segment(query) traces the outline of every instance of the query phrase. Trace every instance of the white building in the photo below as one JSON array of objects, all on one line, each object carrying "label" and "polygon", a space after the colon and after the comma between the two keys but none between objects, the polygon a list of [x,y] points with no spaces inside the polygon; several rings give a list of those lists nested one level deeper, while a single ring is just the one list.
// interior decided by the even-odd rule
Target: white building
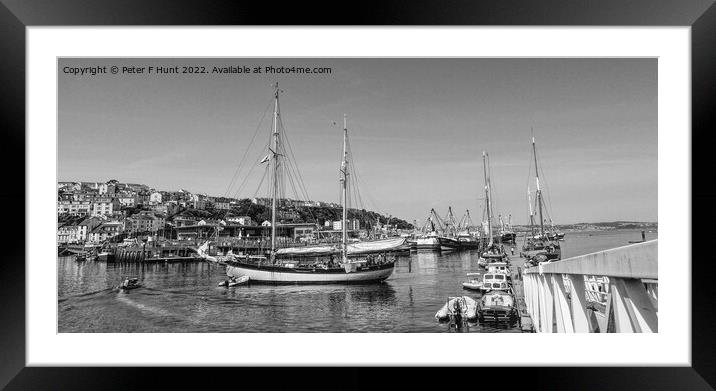
[{"label": "white building", "polygon": [[75,243],[79,241],[78,237],[79,233],[79,226],[64,226],[58,228],[57,235],[57,242],[62,244],[71,243]]},{"label": "white building", "polygon": [[[360,224],[359,220],[356,219],[350,220],[351,219],[347,220],[347,225],[346,225],[348,230],[359,230],[360,228]],[[342,230],[342,221],[334,221],[333,224],[333,230]]]},{"label": "white building", "polygon": [[162,202],[162,194],[159,192],[154,192],[150,194],[149,199],[150,204],[154,205],[161,204]]},{"label": "white building", "polygon": [[74,216],[90,215],[91,213],[92,204],[88,201],[58,201],[58,205],[57,210],[58,215],[67,214]]},{"label": "white building", "polygon": [[137,204],[137,197],[132,195],[130,196],[126,195],[122,195],[122,196],[117,197],[117,201],[118,201],[121,207],[135,207]]},{"label": "white building", "polygon": [[254,223],[250,217],[248,216],[232,216],[225,218],[228,223],[244,225],[254,225]]},{"label": "white building", "polygon": [[105,216],[112,215],[119,207],[119,202],[110,198],[98,198],[93,202],[92,207],[92,216]]}]

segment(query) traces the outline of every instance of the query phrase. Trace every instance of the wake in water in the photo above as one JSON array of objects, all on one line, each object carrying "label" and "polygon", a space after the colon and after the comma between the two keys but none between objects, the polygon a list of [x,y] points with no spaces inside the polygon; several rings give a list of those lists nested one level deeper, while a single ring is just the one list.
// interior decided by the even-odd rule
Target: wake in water
[{"label": "wake in water", "polygon": [[116,290],[116,288],[106,288],[104,289],[98,290],[90,292],[79,294],[67,296],[58,299],[58,303],[61,303],[66,301],[70,299],[81,298],[92,296],[96,295],[100,293],[108,293]]}]

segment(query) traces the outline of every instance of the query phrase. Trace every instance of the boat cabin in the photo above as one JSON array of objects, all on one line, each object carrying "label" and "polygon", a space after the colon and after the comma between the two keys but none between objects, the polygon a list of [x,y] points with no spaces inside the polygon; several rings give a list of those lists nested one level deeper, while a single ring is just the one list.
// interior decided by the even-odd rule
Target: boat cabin
[{"label": "boat cabin", "polygon": [[496,292],[487,294],[482,297],[482,305],[485,307],[514,307],[514,300],[511,294],[501,292]]},{"label": "boat cabin", "polygon": [[506,290],[509,288],[507,275],[503,273],[496,273],[492,272],[484,275],[483,280],[483,290]]},{"label": "boat cabin", "polygon": [[509,274],[510,272],[508,266],[506,262],[495,262],[488,264],[488,273],[498,273]]}]

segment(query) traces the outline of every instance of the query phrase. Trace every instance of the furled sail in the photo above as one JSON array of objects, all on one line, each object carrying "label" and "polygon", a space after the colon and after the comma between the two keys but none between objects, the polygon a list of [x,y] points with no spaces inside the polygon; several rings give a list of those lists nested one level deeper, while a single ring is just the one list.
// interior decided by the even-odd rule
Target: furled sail
[{"label": "furled sail", "polygon": [[277,256],[288,256],[293,255],[297,256],[318,255],[327,255],[333,253],[340,252],[335,246],[325,246],[312,246],[298,247],[282,248],[277,250],[276,253]]},{"label": "furled sail", "polygon": [[390,238],[390,239],[362,242],[352,243],[347,246],[348,255],[353,255],[377,252],[395,251],[405,244],[407,238]]},{"label": "furled sail", "polygon": [[[348,255],[359,255],[363,254],[384,252],[397,250],[405,244],[406,238],[391,238],[389,239],[352,243],[347,245],[347,251]],[[311,246],[299,247],[283,248],[276,251],[276,256],[315,256],[335,254],[341,253],[337,246],[323,245],[321,246]]]}]

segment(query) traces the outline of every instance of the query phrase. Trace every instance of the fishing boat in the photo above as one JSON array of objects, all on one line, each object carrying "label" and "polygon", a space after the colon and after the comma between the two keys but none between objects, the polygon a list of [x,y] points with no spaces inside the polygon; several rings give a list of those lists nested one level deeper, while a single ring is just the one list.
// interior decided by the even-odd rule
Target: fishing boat
[{"label": "fishing boat", "polygon": [[552,261],[561,259],[561,247],[554,234],[550,237],[545,230],[545,220],[543,215],[543,211],[545,207],[544,203],[542,190],[540,186],[539,175],[539,171],[536,148],[535,138],[533,136],[532,141],[532,149],[535,167],[536,195],[536,201],[539,220],[539,232],[535,234],[534,214],[532,205],[530,189],[528,185],[528,205],[531,231],[531,235],[527,236],[523,249],[524,256],[529,259],[538,254],[543,254],[548,260]]},{"label": "fishing boat", "polygon": [[249,256],[220,257],[220,261],[226,264],[226,272],[228,276],[248,276],[252,282],[276,284],[311,284],[379,282],[388,278],[394,271],[395,257],[392,252],[404,247],[406,238],[394,238],[349,244],[347,217],[347,190],[349,173],[348,142],[347,119],[344,115],[343,128],[343,157],[340,168],[340,183],[342,195],[342,229],[340,246],[332,244],[286,248],[277,248],[277,204],[280,188],[280,174],[286,170],[285,166],[287,153],[285,148],[279,109],[279,90],[277,82],[275,88],[271,143],[267,157],[263,160],[270,164],[271,178],[270,184],[271,214],[271,249],[263,255]]},{"label": "fishing boat", "polygon": [[434,230],[422,236],[417,238],[416,243],[416,250],[429,250],[440,251],[441,249],[440,239],[438,235]]},{"label": "fishing boat", "polygon": [[457,238],[449,233],[449,225],[444,222],[437,214],[433,208],[430,212],[422,231],[426,233],[416,239],[416,248],[419,250],[444,251],[448,251],[460,249],[461,245]]},{"label": "fishing boat", "polygon": [[516,233],[512,230],[511,215],[510,216],[507,224],[504,223],[501,214],[499,217],[500,225],[500,229],[499,233],[500,237],[502,243],[507,243],[514,244],[516,240]]}]

